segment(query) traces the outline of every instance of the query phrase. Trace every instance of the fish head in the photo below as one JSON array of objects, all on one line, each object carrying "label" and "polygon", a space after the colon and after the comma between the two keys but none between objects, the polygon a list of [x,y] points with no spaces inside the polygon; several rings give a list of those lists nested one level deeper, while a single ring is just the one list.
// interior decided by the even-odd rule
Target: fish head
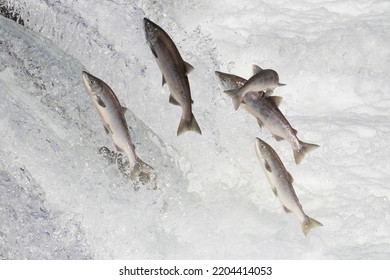
[{"label": "fish head", "polygon": [[256,138],[255,143],[256,141],[256,151],[259,158],[267,159],[267,158],[271,157],[271,153],[272,149],[267,143],[259,138]]},{"label": "fish head", "polygon": [[85,71],[82,72],[84,85],[89,95],[96,95],[100,97],[102,95],[103,89],[102,81],[96,77]]},{"label": "fish head", "polygon": [[215,73],[221,85],[224,90],[228,90],[237,89],[241,87],[245,84],[246,80],[246,79],[243,78],[238,76],[226,73],[224,73],[219,71],[215,71]]},{"label": "fish head", "polygon": [[272,91],[276,88],[281,86],[285,86],[287,84],[279,83],[279,77],[277,72],[271,69],[267,69],[266,71],[267,73],[264,77],[264,81],[266,85],[266,91]]},{"label": "fish head", "polygon": [[264,77],[264,81],[266,85],[266,90],[270,90],[273,91],[277,86],[278,88],[279,82],[279,77],[277,72],[271,69],[267,69],[269,70],[266,70],[266,74]]},{"label": "fish head", "polygon": [[155,45],[158,41],[159,39],[159,35],[161,31],[161,29],[159,26],[148,19],[146,18],[143,19],[144,23],[144,27],[146,39],[151,46]]}]

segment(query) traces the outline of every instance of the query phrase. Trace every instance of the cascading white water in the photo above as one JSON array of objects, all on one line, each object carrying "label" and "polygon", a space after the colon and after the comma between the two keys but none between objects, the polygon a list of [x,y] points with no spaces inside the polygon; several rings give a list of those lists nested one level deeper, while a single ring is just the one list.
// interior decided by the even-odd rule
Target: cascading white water
[{"label": "cascading white water", "polygon": [[[389,21],[390,5],[385,1],[298,1],[239,1],[177,1],[34,1],[2,1],[17,10],[24,21],[25,28],[0,16],[0,123],[2,144],[0,151],[0,255],[3,259],[35,258],[159,259],[308,258],[387,258],[390,254],[390,212],[388,179],[390,174],[389,153],[389,77],[390,47]],[[260,131],[255,120],[243,110],[234,111],[230,98],[221,91],[214,73],[216,69],[250,78],[252,63],[276,70],[285,87],[276,89],[275,94],[284,97],[280,109],[298,132],[300,139],[321,145],[296,167],[288,142],[275,142],[266,130]],[[108,162],[96,151],[103,146],[113,148],[83,87],[81,77],[82,68],[109,83],[128,112],[126,116],[139,156],[153,166],[158,174],[157,182],[139,189],[121,175],[115,165]],[[181,111],[168,103],[168,89],[161,86],[161,75],[144,38],[142,19],[146,16],[163,27],[175,41],[184,59],[196,67],[189,77],[194,102],[193,111],[203,132],[202,136],[189,132],[177,138],[176,133]],[[324,227],[315,229],[305,238],[294,215],[286,215],[272,192],[256,158],[254,147],[254,137],[261,137],[274,147],[295,179],[295,188],[305,211],[323,223]]]}]

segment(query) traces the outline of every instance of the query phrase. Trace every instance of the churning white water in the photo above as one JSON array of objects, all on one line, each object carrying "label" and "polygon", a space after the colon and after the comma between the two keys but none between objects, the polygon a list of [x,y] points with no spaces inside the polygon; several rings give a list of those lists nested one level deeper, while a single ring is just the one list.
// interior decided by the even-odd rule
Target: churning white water
[{"label": "churning white water", "polygon": [[[47,0],[1,0],[2,5],[14,9],[24,21],[24,27],[0,15],[0,258],[7,259],[357,259],[388,259],[390,255],[390,70],[390,2],[385,0],[370,1],[326,0],[274,1],[201,1],[103,0],[99,1]],[[288,141],[276,142],[267,130],[260,130],[254,118],[241,108],[235,112],[230,98],[222,91],[214,74],[215,69],[250,78],[252,64],[276,70],[285,86],[276,89],[274,94],[284,96],[280,108],[297,132],[300,140],[321,145],[296,166]],[[125,115],[139,156],[156,169],[157,182],[141,186],[133,183],[121,175],[116,165],[98,153],[102,146],[114,149],[83,87],[81,73],[83,69],[104,80],[114,91],[123,105],[129,109]],[[204,135],[189,133],[175,136],[182,110],[168,103],[169,90],[161,85],[161,74],[146,43],[142,20],[146,16],[167,31],[178,47],[183,58],[196,68],[189,75],[195,115]],[[254,137],[260,137],[273,146],[294,178],[295,189],[305,212],[322,223],[323,227],[313,229],[307,237],[302,234],[298,220],[293,214],[285,214],[278,199],[274,195],[256,157],[254,146]]]}]

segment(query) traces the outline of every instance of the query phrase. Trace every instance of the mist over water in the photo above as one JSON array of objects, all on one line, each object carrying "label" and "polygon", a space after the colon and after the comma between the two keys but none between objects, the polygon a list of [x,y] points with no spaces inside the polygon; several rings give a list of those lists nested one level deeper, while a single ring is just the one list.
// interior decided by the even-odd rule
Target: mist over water
[{"label": "mist over water", "polygon": [[[0,257],[4,259],[320,259],[388,259],[390,255],[390,202],[389,123],[390,4],[386,1],[228,1],[130,1],[2,1],[17,11],[25,26],[0,16],[0,179]],[[253,64],[277,71],[281,82],[288,85],[276,89],[274,94],[283,97],[280,109],[298,133],[300,140],[322,146],[305,157],[300,165],[295,165],[290,144],[286,141],[276,142],[266,129],[260,130],[254,118],[243,109],[235,111],[230,98],[221,89],[213,71],[229,72],[249,79]],[[140,186],[122,176],[115,163],[108,161],[98,152],[101,147],[114,148],[82,84],[81,70],[86,70],[105,81],[115,92],[122,105],[129,109],[125,115],[139,157],[156,169],[157,182]],[[181,114],[181,109],[168,103],[169,89],[161,86],[161,74],[145,39],[142,20],[145,16],[158,24],[172,37],[184,59],[196,68],[189,74],[194,114],[204,135],[189,132],[177,137],[176,133]],[[274,148],[295,180],[294,186],[305,213],[325,225],[312,230],[306,238],[302,233],[298,219],[292,214],[285,214],[278,199],[274,195],[256,157],[254,145],[255,137],[260,137]]]}]

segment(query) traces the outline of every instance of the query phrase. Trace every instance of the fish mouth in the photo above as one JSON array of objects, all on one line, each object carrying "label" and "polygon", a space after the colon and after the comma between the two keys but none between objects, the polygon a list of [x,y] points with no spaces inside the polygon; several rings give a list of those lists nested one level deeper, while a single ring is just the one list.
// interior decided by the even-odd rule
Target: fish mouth
[{"label": "fish mouth", "polygon": [[150,20],[145,17],[143,18],[144,24],[147,24],[151,22]]},{"label": "fish mouth", "polygon": [[91,74],[87,73],[89,72],[83,71],[82,72],[83,79],[86,84],[90,84],[91,83],[90,76],[91,78]]},{"label": "fish mouth", "polygon": [[155,26],[155,24],[147,18],[146,17],[144,18],[143,19],[145,30],[150,32]]}]

